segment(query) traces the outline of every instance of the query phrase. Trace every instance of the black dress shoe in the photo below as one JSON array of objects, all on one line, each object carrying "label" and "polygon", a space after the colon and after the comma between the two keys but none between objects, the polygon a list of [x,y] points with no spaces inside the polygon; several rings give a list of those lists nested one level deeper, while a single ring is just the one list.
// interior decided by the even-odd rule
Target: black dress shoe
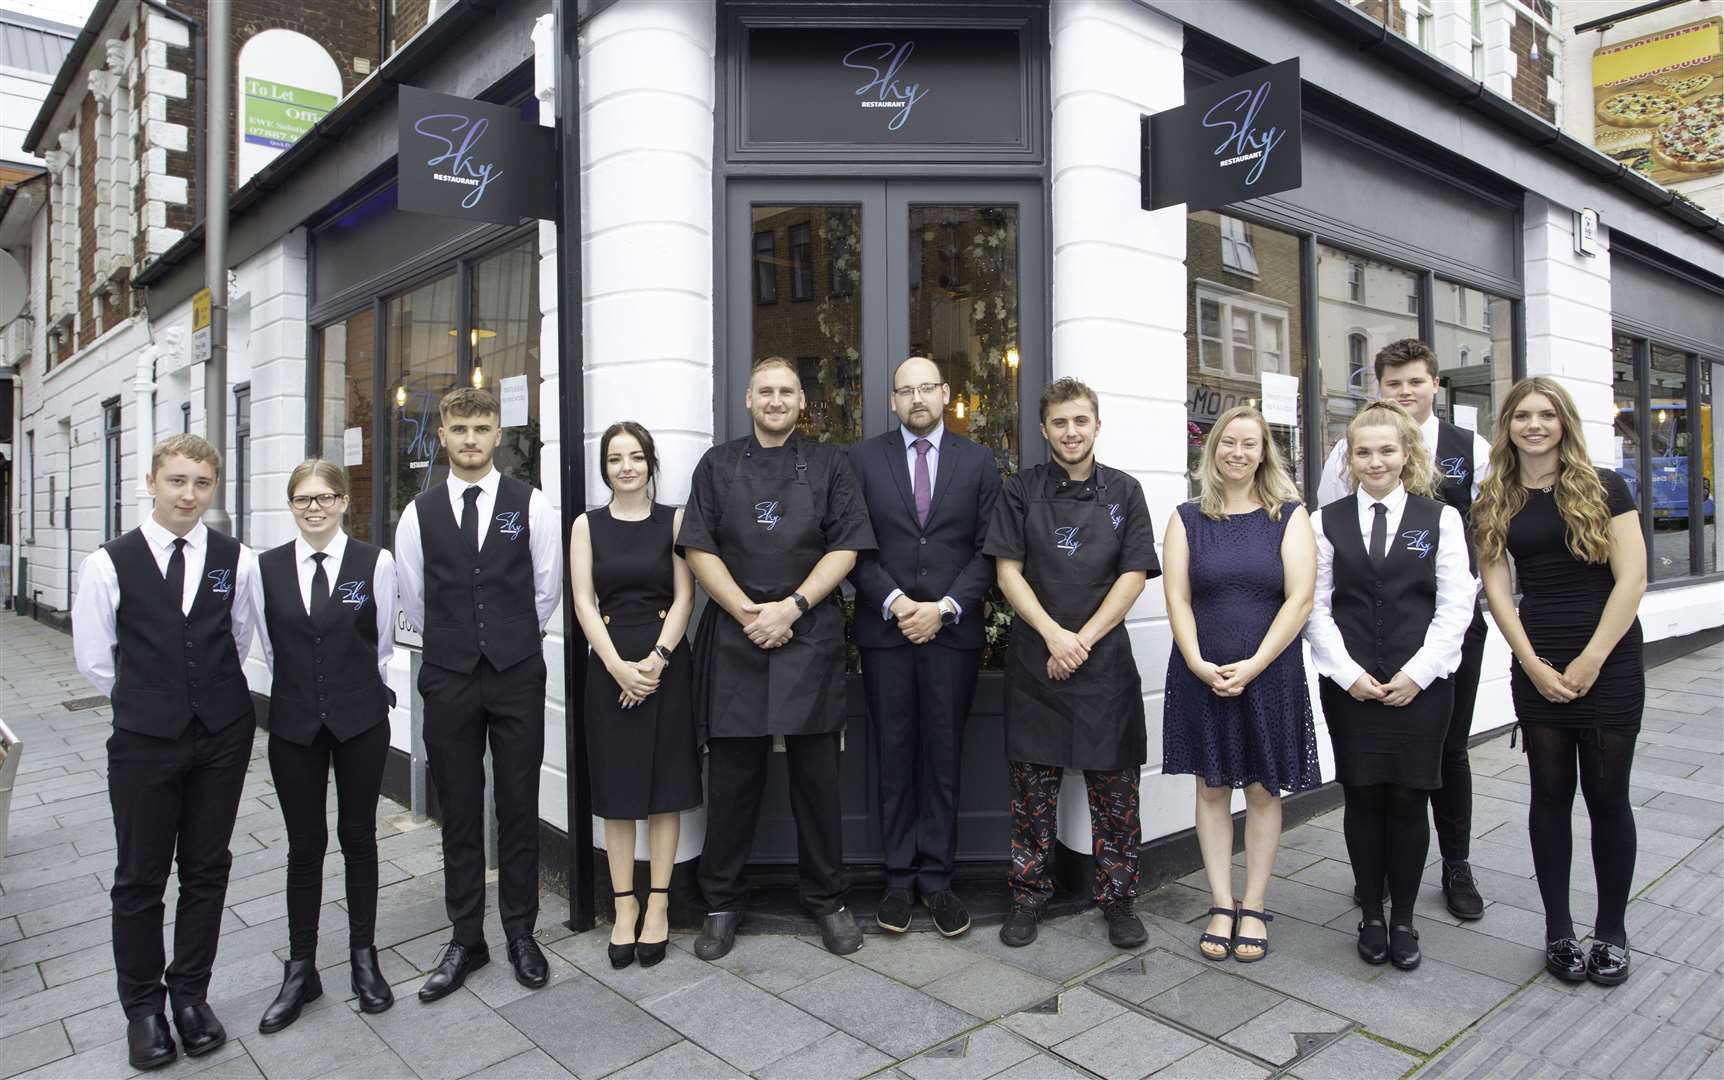
[{"label": "black dress shoe", "polygon": [[1389,936],[1389,959],[1397,969],[1409,971],[1416,969],[1423,958],[1418,944],[1419,938],[1418,931],[1408,924],[1396,924],[1390,927]]},{"label": "black dress shoe", "polygon": [[694,945],[695,956],[706,961],[712,961],[723,957],[732,949],[737,932],[744,920],[744,913],[740,911],[722,911],[710,913],[705,920],[702,930]]},{"label": "black dress shoe", "polygon": [[948,889],[922,896],[923,903],[928,909],[938,932],[948,938],[959,936],[970,929],[971,921],[967,909],[955,892]]},{"label": "black dress shoe", "polygon": [[174,1061],[178,1055],[167,1018],[159,1013],[129,1021],[127,1029],[128,1053],[129,1062],[134,1069],[149,1070],[161,1067]]},{"label": "black dress shoe", "polygon": [[999,935],[1001,942],[1009,947],[1024,947],[1034,942],[1038,934],[1040,914],[1039,910],[1026,907],[1014,906],[1001,924]]},{"label": "black dress shoe", "polygon": [[1110,943],[1116,947],[1128,949],[1140,947],[1147,942],[1148,937],[1146,928],[1140,918],[1133,913],[1130,899],[1123,899],[1106,904],[1103,909]]},{"label": "black dress shoe", "polygon": [[1360,956],[1368,963],[1378,966],[1389,961],[1389,947],[1387,925],[1381,917],[1368,917],[1361,921],[1358,932],[1357,948]]},{"label": "black dress shoe", "polygon": [[544,988],[548,980],[548,963],[538,943],[531,934],[525,934],[508,941],[508,954],[518,983],[530,989]]},{"label": "black dress shoe", "polygon": [[906,933],[911,926],[913,905],[911,892],[907,889],[895,888],[887,888],[877,908],[876,921],[881,928],[894,933]]},{"label": "black dress shoe", "polygon": [[313,959],[295,960],[290,959],[284,963],[283,981],[277,995],[260,1019],[258,1029],[260,1033],[269,1034],[282,1030],[297,1020],[304,1006],[318,999],[322,994],[321,982]]},{"label": "black dress shoe", "polygon": [[350,954],[351,986],[363,1013],[374,1014],[386,1011],[394,1004],[393,991],[379,969],[377,952],[374,946],[361,949],[353,949]]},{"label": "black dress shoe", "polygon": [[852,915],[847,908],[841,907],[835,911],[817,918],[822,939],[828,951],[836,955],[846,955],[860,950],[863,945],[863,936]]},{"label": "black dress shoe", "polygon": [[184,1050],[189,1057],[197,1057],[212,1052],[225,1044],[227,1037],[225,1029],[206,1002],[183,1007],[175,1010],[174,1021]]},{"label": "black dress shoe", "polygon": [[641,923],[637,930],[637,956],[641,967],[649,968],[661,962],[666,955],[668,940],[668,900],[669,888],[652,887],[649,892],[649,905],[651,894],[665,894],[667,898],[667,930],[665,939],[653,942],[640,941],[639,936],[643,932],[646,912],[643,908],[641,915]]},{"label": "black dress shoe", "polygon": [[429,977],[418,991],[419,1000],[428,1003],[441,999],[461,987],[469,974],[485,966],[489,960],[488,947],[482,944],[475,946],[466,946],[452,940],[446,947],[441,959]]},{"label": "black dress shoe", "polygon": [[1442,872],[1442,885],[1448,910],[1457,918],[1465,920],[1476,920],[1482,917],[1484,905],[1469,864],[1465,860],[1452,864],[1444,861]]},{"label": "black dress shoe", "polygon": [[1587,965],[1586,958],[1579,941],[1571,936],[1548,942],[1545,955],[1547,970],[1558,979],[1568,982],[1581,982],[1587,980]]},{"label": "black dress shoe", "polygon": [[1586,967],[1586,977],[1596,984],[1608,986],[1618,985],[1628,979],[1631,964],[1629,949],[1607,942],[1595,940],[1588,953]]}]

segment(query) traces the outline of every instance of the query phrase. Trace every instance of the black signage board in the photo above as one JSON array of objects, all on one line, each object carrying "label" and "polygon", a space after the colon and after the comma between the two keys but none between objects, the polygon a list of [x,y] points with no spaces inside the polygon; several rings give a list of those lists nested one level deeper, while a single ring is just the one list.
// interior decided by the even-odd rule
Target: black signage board
[{"label": "black signage board", "polygon": [[552,130],[522,120],[519,109],[403,86],[398,87],[398,207],[402,210],[511,225],[523,218],[556,218]]},{"label": "black signage board", "polygon": [[1151,210],[1185,202],[1188,211],[1207,210],[1301,186],[1301,84],[1297,57],[1188,94],[1186,104],[1142,119],[1142,207]]},{"label": "black signage board", "polygon": [[747,29],[746,61],[743,68],[743,119],[745,145],[843,144],[855,147],[932,146],[1017,147],[1026,142],[1025,66],[1021,48],[1022,31],[1015,27],[753,27]]}]

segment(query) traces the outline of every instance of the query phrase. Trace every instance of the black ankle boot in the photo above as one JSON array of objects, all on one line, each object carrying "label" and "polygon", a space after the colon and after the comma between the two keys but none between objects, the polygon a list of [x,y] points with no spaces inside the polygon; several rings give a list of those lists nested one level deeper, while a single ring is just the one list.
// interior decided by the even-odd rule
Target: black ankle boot
[{"label": "black ankle boot", "polygon": [[363,1013],[374,1014],[386,1011],[394,1004],[393,991],[379,970],[377,949],[369,947],[351,950],[350,959],[353,992],[357,997],[360,1009]]},{"label": "black ankle boot", "polygon": [[297,1020],[304,1005],[314,1002],[323,994],[314,959],[285,961],[283,982],[277,995],[260,1020],[258,1027],[260,1033],[273,1033],[286,1028]]}]

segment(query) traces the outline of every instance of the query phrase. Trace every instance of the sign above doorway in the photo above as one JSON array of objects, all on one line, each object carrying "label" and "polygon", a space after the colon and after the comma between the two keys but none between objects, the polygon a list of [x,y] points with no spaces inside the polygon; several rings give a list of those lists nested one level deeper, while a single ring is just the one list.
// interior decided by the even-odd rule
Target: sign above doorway
[{"label": "sign above doorway", "polygon": [[1142,118],[1142,158],[1141,177],[1143,209],[1152,210],[1185,203],[1187,212],[1209,209],[1297,188],[1301,185],[1302,100],[1299,61],[1295,58],[1189,93],[1185,105]]},{"label": "sign above doorway", "polygon": [[398,97],[398,208],[404,210],[513,226],[523,218],[555,219],[556,213],[551,129],[523,121],[517,109],[402,85]]}]

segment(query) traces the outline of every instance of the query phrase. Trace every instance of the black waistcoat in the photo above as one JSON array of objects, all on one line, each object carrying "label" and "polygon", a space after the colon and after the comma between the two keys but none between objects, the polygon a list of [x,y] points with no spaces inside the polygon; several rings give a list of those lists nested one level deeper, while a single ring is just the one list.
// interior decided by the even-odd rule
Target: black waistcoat
[{"label": "black waistcoat", "polygon": [[531,486],[506,476],[501,476],[489,519],[478,522],[484,542],[476,554],[460,532],[447,489],[442,483],[415,498],[423,551],[425,611],[424,661],[464,674],[473,673],[482,655],[500,672],[540,652],[541,641],[535,597],[529,527]]},{"label": "black waistcoat", "polygon": [[[1435,455],[1440,482],[1438,493],[1441,500],[1454,508],[1460,513],[1463,523],[1469,523],[1476,464],[1473,455],[1474,433],[1439,419],[1439,429]],[[1466,536],[1470,569],[1476,574],[1476,558],[1469,527]]]},{"label": "black waistcoat", "polygon": [[190,612],[182,615],[182,596],[173,596],[142,529],[135,529],[104,546],[116,570],[120,596],[116,617],[116,678],[111,696],[116,728],[163,738],[179,738],[194,717],[213,733],[252,715],[252,701],[232,635],[231,613],[241,545],[226,535],[207,530],[205,563]]},{"label": "black waistcoat", "polygon": [[1351,658],[1381,682],[1392,678],[1422,646],[1437,604],[1436,562],[1443,503],[1409,493],[1397,529],[1388,538],[1388,551],[1380,571],[1370,560],[1359,527],[1359,495],[1351,495],[1324,508],[1321,525],[1334,551],[1331,612]]},{"label": "black waistcoat", "polygon": [[295,542],[288,542],[259,556],[266,624],[274,654],[274,675],[269,722],[270,732],[298,745],[309,746],[323,726],[343,742],[386,720],[390,701],[377,668],[378,627],[373,580],[379,549],[349,537],[339,568],[324,564],[330,580],[330,603],[316,622],[308,615],[299,587]]}]

